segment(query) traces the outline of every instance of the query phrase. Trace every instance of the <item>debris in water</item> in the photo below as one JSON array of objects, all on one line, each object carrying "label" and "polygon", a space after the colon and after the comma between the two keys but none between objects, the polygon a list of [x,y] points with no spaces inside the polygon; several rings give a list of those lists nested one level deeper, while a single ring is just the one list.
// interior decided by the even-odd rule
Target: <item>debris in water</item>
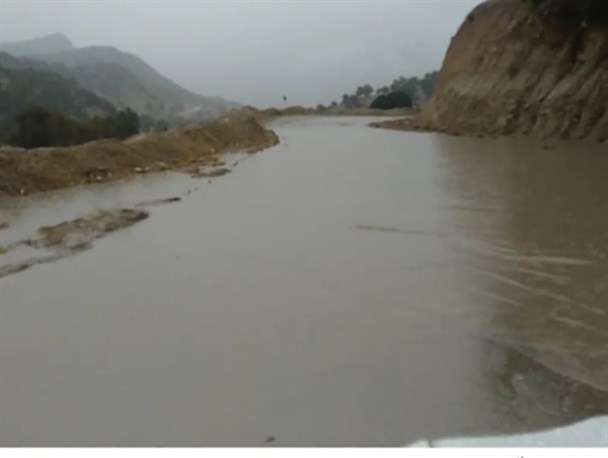
[{"label": "debris in water", "polygon": [[141,202],[136,205],[136,207],[144,207],[161,205],[170,203],[179,202],[182,200],[181,197],[171,197],[169,198],[164,198]]},{"label": "debris in water", "polygon": [[192,175],[193,178],[209,178],[222,176],[232,172],[231,171],[231,170],[227,168],[218,168],[207,172],[203,171],[200,171]]}]

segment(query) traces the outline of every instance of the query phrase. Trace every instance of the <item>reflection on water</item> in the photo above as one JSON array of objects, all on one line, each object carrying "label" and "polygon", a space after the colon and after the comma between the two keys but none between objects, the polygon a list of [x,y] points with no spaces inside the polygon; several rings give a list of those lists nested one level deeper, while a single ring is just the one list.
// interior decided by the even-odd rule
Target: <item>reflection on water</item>
[{"label": "reflection on water", "polygon": [[4,445],[265,445],[271,436],[273,445],[400,445],[422,438],[521,432],[551,427],[608,412],[606,388],[607,194],[604,178],[608,157],[583,146],[564,151],[546,150],[515,142],[473,140],[368,129],[366,118],[281,119],[276,127],[284,143],[240,163],[234,173],[205,184],[185,177],[153,177],[142,186],[131,183],[62,194],[60,198],[16,205],[10,230],[22,233],[96,210],[178,195],[183,201],[152,208],[149,220],[100,240],[88,252],[0,279],[0,442]]},{"label": "reflection on water", "polygon": [[[562,372],[608,391],[608,187],[606,183],[608,156],[600,147],[587,146],[557,145],[548,150],[516,140],[478,142],[478,147],[472,149],[470,141],[437,137],[450,153],[444,155],[447,190],[463,202],[454,229],[465,235],[475,233],[481,242],[471,260],[478,270],[477,293],[491,304],[492,316],[489,325],[490,333]],[[476,212],[479,207],[488,209],[482,213]]]}]

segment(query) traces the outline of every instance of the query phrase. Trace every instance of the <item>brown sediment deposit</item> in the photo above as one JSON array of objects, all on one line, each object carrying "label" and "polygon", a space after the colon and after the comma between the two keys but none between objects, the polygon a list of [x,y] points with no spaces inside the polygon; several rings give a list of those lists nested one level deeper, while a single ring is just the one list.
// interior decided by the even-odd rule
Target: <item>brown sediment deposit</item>
[{"label": "brown sediment deposit", "polygon": [[75,244],[79,245],[83,243],[88,243],[107,234],[132,225],[147,218],[149,214],[146,210],[123,209],[100,211],[92,215],[65,222],[55,225],[41,227],[38,231],[40,239],[34,242],[34,246],[53,247],[61,245],[71,249]]},{"label": "brown sediment deposit", "polygon": [[149,207],[168,204],[171,203],[181,202],[183,198],[175,196],[177,197],[174,197],[165,198],[150,200],[141,202],[136,205],[136,207],[140,208],[141,207]]},{"label": "brown sediment deposit", "polygon": [[432,131],[437,129],[426,128],[421,125],[417,123],[415,118],[410,116],[410,117],[380,121],[370,123],[369,126],[376,128],[382,128],[394,130],[419,131]]},{"label": "brown sediment deposit", "polygon": [[42,148],[27,150],[9,147],[0,150],[0,196],[15,196],[91,183],[111,181],[137,174],[183,168],[190,164],[208,160],[219,164],[218,154],[235,151],[255,152],[277,144],[279,140],[275,133],[265,127],[259,117],[250,112],[242,110],[233,112],[214,122],[200,125],[191,125],[160,133],[142,134],[123,141],[113,140],[102,140],[72,147]]},{"label": "brown sediment deposit", "polygon": [[[28,246],[34,248],[61,248],[72,249],[81,247],[107,234],[132,225],[149,217],[149,213],[145,210],[135,209],[117,209],[113,210],[102,210],[87,216],[49,226],[44,226],[38,229],[38,237],[15,242],[8,245],[0,246],[0,254],[6,253],[22,246]],[[163,200],[169,202],[177,201],[174,198]]]},{"label": "brown sediment deposit", "polygon": [[231,169],[220,167],[222,168],[218,168],[207,171],[204,171],[198,170],[194,173],[192,175],[193,178],[209,178],[218,177],[231,173]]},{"label": "brown sediment deposit", "polygon": [[99,211],[95,213],[58,224],[39,228],[37,237],[16,242],[0,247],[0,255],[8,253],[21,247],[30,247],[43,252],[42,256],[29,257],[16,262],[10,262],[4,265],[0,265],[0,277],[20,272],[36,265],[51,262],[71,256],[90,248],[93,241],[103,237],[108,234],[133,225],[148,218],[149,214],[146,210],[136,209],[116,209]]}]

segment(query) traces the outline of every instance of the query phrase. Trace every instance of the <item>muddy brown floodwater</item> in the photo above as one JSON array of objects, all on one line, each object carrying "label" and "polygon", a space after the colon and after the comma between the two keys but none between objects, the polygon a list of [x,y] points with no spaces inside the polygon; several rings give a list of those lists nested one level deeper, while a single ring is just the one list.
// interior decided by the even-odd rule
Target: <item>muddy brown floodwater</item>
[{"label": "muddy brown floodwater", "polygon": [[98,240],[86,251],[0,279],[0,441],[2,445],[291,446],[397,446],[422,438],[500,434],[540,430],[608,412],[608,156],[602,148],[580,144],[547,148],[519,140],[482,140],[370,129],[366,118],[307,118],[282,119],[273,125],[283,142],[278,147],[241,159],[229,175],[208,180],[167,174],[7,201],[0,220],[11,223],[0,235],[9,243],[37,229],[105,209],[135,207],[139,201],[181,196],[169,204],[150,207],[150,218]]}]

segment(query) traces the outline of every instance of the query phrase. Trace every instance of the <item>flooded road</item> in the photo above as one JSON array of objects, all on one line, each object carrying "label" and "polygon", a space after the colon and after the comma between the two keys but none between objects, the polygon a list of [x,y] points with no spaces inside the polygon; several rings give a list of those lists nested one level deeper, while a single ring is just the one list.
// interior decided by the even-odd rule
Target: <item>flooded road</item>
[{"label": "flooded road", "polygon": [[69,190],[14,202],[1,215],[12,224],[0,233],[7,243],[38,228],[98,210],[134,206],[142,200],[184,196],[180,202],[153,207],[147,220],[99,240],[87,251],[0,279],[0,441],[1,445],[280,446],[398,446],[424,438],[536,431],[608,412],[608,155],[599,148],[576,146],[545,149],[515,140],[478,140],[370,129],[366,118],[298,118],[281,120],[273,126],[281,138],[281,145],[241,160],[230,175],[208,181],[169,173],[124,183]]}]

